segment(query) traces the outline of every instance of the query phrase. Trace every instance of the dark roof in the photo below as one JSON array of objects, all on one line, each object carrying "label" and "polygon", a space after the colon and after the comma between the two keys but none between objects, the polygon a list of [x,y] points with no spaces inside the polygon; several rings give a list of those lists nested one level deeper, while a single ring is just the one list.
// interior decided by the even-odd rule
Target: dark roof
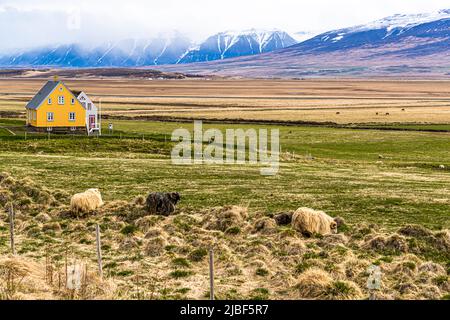
[{"label": "dark roof", "polygon": [[41,105],[43,101],[45,101],[49,94],[57,87],[60,82],[61,81],[48,81],[39,91],[26,106],[27,109],[36,109]]}]

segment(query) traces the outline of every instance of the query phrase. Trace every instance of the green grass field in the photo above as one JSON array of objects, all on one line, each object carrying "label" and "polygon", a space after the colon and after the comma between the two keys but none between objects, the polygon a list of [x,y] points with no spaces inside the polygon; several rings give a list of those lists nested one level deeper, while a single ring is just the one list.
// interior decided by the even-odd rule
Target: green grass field
[{"label": "green grass field", "polygon": [[[323,210],[334,216],[340,215],[350,222],[374,222],[389,228],[410,223],[417,223],[436,229],[450,226],[450,133],[444,132],[371,130],[310,127],[215,124],[204,125],[204,129],[214,128],[279,128],[282,151],[279,175],[271,177],[260,176],[259,166],[239,165],[208,165],[180,166],[171,164],[170,153],[173,144],[170,140],[171,133],[174,129],[182,127],[192,130],[192,124],[113,120],[115,130],[112,136],[104,129],[105,135],[99,138],[67,135],[48,135],[25,134],[22,120],[0,119],[0,171],[7,171],[19,178],[27,176],[51,189],[64,189],[71,193],[79,192],[87,188],[98,187],[106,200],[130,200],[139,195],[144,195],[150,191],[178,191],[182,193],[181,209],[191,210],[229,204],[248,205],[251,211],[277,212],[305,206]],[[15,137],[6,128],[14,132]]]}]

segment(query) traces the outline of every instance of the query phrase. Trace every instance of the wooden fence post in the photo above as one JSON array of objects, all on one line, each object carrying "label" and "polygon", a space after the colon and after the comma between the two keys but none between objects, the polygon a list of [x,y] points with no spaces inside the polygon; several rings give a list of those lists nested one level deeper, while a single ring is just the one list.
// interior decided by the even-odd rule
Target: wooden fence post
[{"label": "wooden fence post", "polygon": [[14,230],[14,210],[13,205],[14,204],[10,203],[9,213],[10,231],[10,242],[12,254],[15,255],[16,253],[15,249]]},{"label": "wooden fence post", "polygon": [[214,254],[213,249],[210,249],[209,252],[209,268],[210,286],[210,300],[214,300]]},{"label": "wooden fence post", "polygon": [[99,275],[101,279],[103,275],[102,270],[102,259],[101,244],[100,231],[100,227],[98,223],[96,226],[96,233],[97,251]]}]

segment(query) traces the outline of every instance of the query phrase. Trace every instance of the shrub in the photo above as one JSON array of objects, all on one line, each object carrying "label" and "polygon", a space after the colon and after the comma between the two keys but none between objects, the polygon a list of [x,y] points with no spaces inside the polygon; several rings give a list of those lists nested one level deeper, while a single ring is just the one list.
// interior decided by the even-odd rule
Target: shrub
[{"label": "shrub", "polygon": [[172,261],[172,264],[178,267],[183,267],[188,268],[190,267],[190,263],[184,258],[180,257],[176,258],[175,257]]},{"label": "shrub", "polygon": [[269,271],[264,268],[258,268],[255,273],[256,275],[261,276],[267,276],[269,273]]},{"label": "shrub", "polygon": [[328,298],[333,299],[341,300],[342,299],[357,299],[362,297],[362,294],[359,288],[354,283],[346,281],[334,281],[329,287],[327,291],[327,294]]},{"label": "shrub", "polygon": [[253,290],[251,295],[251,299],[256,300],[268,300],[269,296],[269,290],[265,288],[257,288]]},{"label": "shrub", "polygon": [[437,286],[441,286],[446,284],[448,281],[448,277],[446,276],[438,276],[433,279],[433,283],[437,285]]},{"label": "shrub", "polygon": [[134,273],[134,272],[130,270],[122,270],[124,271],[120,271],[116,273],[119,276],[123,276],[123,277],[131,275],[135,274]]},{"label": "shrub", "polygon": [[204,259],[204,257],[206,257],[208,253],[206,249],[202,248],[198,248],[200,249],[196,249],[191,252],[188,257],[189,259],[190,260],[194,262],[198,262]]},{"label": "shrub", "polygon": [[240,227],[234,226],[229,228],[225,231],[226,234],[235,235],[240,233],[241,231]]},{"label": "shrub", "polygon": [[134,234],[137,230],[137,228],[133,225],[128,225],[124,227],[123,227],[120,232],[124,235],[130,235]]},{"label": "shrub", "polygon": [[311,264],[307,262],[300,262],[300,264],[299,262],[295,268],[296,273],[301,273],[305,271],[312,266],[311,265]]},{"label": "shrub", "polygon": [[176,279],[181,278],[187,277],[191,275],[192,273],[193,272],[182,270],[174,270],[176,271],[172,271],[170,274],[171,277]]}]

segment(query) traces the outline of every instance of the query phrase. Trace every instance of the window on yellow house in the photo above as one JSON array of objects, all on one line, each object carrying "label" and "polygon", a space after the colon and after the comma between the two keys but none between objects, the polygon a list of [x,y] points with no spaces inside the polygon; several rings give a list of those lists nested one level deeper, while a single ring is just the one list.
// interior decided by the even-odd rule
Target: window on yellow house
[{"label": "window on yellow house", "polygon": [[65,101],[64,96],[58,96],[58,104],[60,105],[64,105]]},{"label": "window on yellow house", "polygon": [[52,112],[47,112],[47,121],[51,122],[54,121],[54,113]]},{"label": "window on yellow house", "polygon": [[73,97],[71,100],[71,104],[74,105],[75,104],[75,100]]},{"label": "window on yellow house", "polygon": [[51,105],[52,104],[52,100],[50,97],[48,100],[48,104]]},{"label": "window on yellow house", "polygon": [[69,121],[75,121],[76,118],[75,113],[76,112],[70,112],[69,115]]}]

